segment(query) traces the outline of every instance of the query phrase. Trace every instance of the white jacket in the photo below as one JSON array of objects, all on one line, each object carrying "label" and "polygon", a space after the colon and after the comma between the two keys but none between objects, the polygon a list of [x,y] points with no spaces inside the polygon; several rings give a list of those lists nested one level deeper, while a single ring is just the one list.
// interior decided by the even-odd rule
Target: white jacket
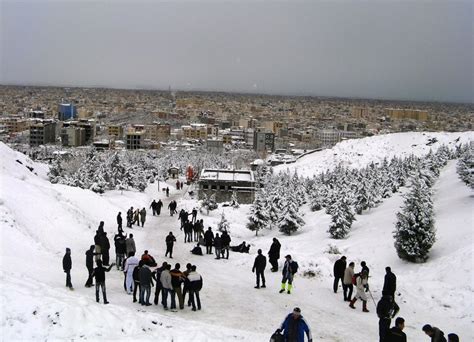
[{"label": "white jacket", "polygon": [[171,290],[173,289],[171,281],[171,275],[169,270],[163,270],[160,277],[160,281],[162,285],[163,288]]},{"label": "white jacket", "polygon": [[127,258],[126,263],[125,261],[124,272],[126,272],[132,274],[135,267],[138,266],[139,262],[138,258],[134,256],[132,257]]},{"label": "white jacket", "polygon": [[364,279],[360,276],[358,276],[356,280],[356,286],[357,292],[355,297],[361,300],[366,301],[368,300],[367,293],[366,295],[365,289],[365,285],[369,284],[367,278]]}]

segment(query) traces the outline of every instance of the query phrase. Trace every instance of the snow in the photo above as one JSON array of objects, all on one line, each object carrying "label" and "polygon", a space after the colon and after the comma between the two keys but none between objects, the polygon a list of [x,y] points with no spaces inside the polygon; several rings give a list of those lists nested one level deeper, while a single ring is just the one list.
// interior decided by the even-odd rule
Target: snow
[{"label": "snow", "polygon": [[249,170],[221,170],[203,169],[200,178],[203,179],[212,179],[218,181],[245,181],[249,182],[254,181],[253,172]]},{"label": "snow", "polygon": [[[188,194],[192,187],[176,190],[171,179],[169,198],[153,183],[142,193],[131,191],[110,191],[100,195],[87,190],[49,183],[46,176],[47,168],[0,143],[0,340],[114,339],[122,340],[197,341],[266,341],[293,307],[300,306],[303,315],[312,329],[314,341],[374,341],[378,339],[378,322],[373,301],[368,303],[369,313],[361,313],[361,303],[356,303],[357,310],[351,310],[342,299],[341,289],[336,295],[332,291],[332,265],[341,255],[328,254],[329,245],[336,246],[360,270],[360,261],[365,260],[371,269],[369,283],[376,302],[380,299],[385,267],[389,265],[397,276],[397,301],[401,308],[399,315],[406,319],[406,332],[410,341],[423,341],[427,338],[421,330],[423,324],[429,323],[442,329],[446,333],[457,332],[463,341],[474,340],[472,328],[474,274],[472,270],[473,250],[473,193],[456,175],[456,161],[450,161],[435,184],[433,201],[437,239],[425,264],[408,263],[397,258],[392,236],[397,212],[404,202],[401,194],[396,194],[357,218],[347,238],[340,240],[331,240],[327,232],[331,219],[324,211],[312,212],[306,206],[302,208],[306,224],[290,236],[284,236],[276,229],[259,231],[259,236],[246,228],[250,206],[242,205],[237,209],[222,206],[203,217],[205,229],[211,225],[215,231],[223,212],[229,223],[233,246],[245,241],[251,244],[250,254],[231,253],[229,260],[216,260],[211,256],[196,256],[189,253],[194,244],[183,244],[184,234],[180,231],[177,216],[170,217],[165,209],[172,198],[178,200],[178,208],[192,209],[198,202]],[[194,313],[188,307],[176,313],[166,312],[160,306],[142,307],[132,302],[131,297],[125,294],[122,285],[123,275],[114,269],[106,275],[107,292],[110,305],[95,303],[94,289],[83,286],[87,278],[84,253],[92,243],[96,227],[102,219],[110,240],[116,232],[115,217],[120,210],[123,217],[129,206],[148,208],[152,199],[162,199],[164,206],[161,217],[152,217],[150,210],[144,228],[126,229],[126,233],[133,233],[139,254],[147,248],[159,264],[164,261],[196,264],[198,272],[203,276],[204,286],[201,292],[202,310]],[[332,149],[304,157],[289,167],[298,169],[299,175],[309,175],[337,164],[338,160],[354,167],[360,167],[371,161],[379,161],[385,156],[427,152],[430,148],[424,144],[429,137],[437,137],[439,141],[448,143],[459,137],[461,141],[474,140],[473,132],[463,133],[407,133],[342,142]],[[282,243],[281,255],[291,254],[300,266],[291,295],[278,293],[282,273],[265,272],[267,289],[254,290],[255,278],[251,271],[257,248],[267,252],[274,236]],[[76,291],[66,289],[61,263],[66,246],[72,249],[72,281]],[[170,230],[178,237],[173,259],[164,259],[164,239]],[[310,270],[317,276],[311,278],[303,275]],[[26,166],[34,167],[33,173]],[[112,247],[111,260],[115,255]]]}]

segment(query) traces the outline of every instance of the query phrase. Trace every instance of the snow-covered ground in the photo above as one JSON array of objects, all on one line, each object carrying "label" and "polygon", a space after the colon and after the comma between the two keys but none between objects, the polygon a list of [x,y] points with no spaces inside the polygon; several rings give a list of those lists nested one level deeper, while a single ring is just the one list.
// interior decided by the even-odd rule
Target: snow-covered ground
[{"label": "snow-covered ground", "polygon": [[[378,325],[374,304],[369,302],[369,314],[361,312],[359,302],[352,311],[342,299],[342,293],[334,294],[332,290],[332,265],[339,256],[327,253],[329,244],[337,246],[359,268],[360,261],[365,260],[371,270],[370,286],[376,302],[380,298],[385,266],[390,265],[398,279],[397,301],[401,308],[400,315],[406,319],[406,332],[411,342],[427,340],[420,327],[427,322],[445,331],[458,333],[463,341],[474,340],[472,326],[474,275],[473,270],[473,194],[459,179],[455,171],[455,162],[450,162],[443,170],[434,188],[437,240],[426,264],[410,264],[400,260],[394,251],[392,234],[396,213],[404,199],[397,194],[369,212],[358,216],[347,239],[335,241],[328,237],[329,216],[321,212],[314,213],[304,207],[306,226],[289,238],[274,230],[264,232],[258,237],[244,227],[249,206],[242,206],[238,209],[220,207],[208,215],[200,215],[206,225],[215,228],[223,210],[231,225],[232,245],[244,240],[252,244],[250,254],[231,253],[230,260],[216,260],[210,256],[194,256],[189,252],[193,245],[184,243],[176,216],[170,218],[165,211],[158,217],[148,216],[144,228],[125,229],[127,233],[134,233],[139,253],[147,248],[158,262],[167,261],[196,264],[205,281],[201,295],[203,310],[194,313],[188,308],[175,313],[165,311],[159,306],[143,307],[133,303],[123,290],[123,274],[113,269],[107,276],[107,291],[110,304],[106,306],[95,302],[94,289],[83,287],[87,277],[84,253],[93,242],[93,237],[99,221],[103,220],[110,240],[116,232],[115,217],[120,210],[123,216],[130,206],[148,208],[152,199],[162,198],[166,208],[171,198],[178,200],[178,209],[184,207],[190,210],[197,202],[189,197],[186,186],[182,191],[175,190],[173,182],[169,181],[170,199],[158,191],[157,183],[150,185],[144,193],[114,191],[99,195],[87,190],[51,184],[46,180],[46,166],[29,161],[26,157],[0,143],[0,294],[0,335],[2,340],[114,339],[123,340],[196,341],[267,341],[287,313],[295,306],[299,306],[312,329],[314,340],[337,341],[377,341]],[[303,158],[297,163],[303,163],[306,158],[322,158],[297,166],[299,174],[309,175],[317,171],[318,166],[331,167],[340,159],[355,166],[387,156],[427,152],[426,139],[434,136],[448,143],[460,136],[463,142],[474,139],[473,132],[465,133],[405,133],[393,137],[383,136],[342,143],[329,150]],[[282,256],[290,253],[300,266],[292,295],[278,293],[281,274],[266,272],[267,288],[256,290],[252,264],[258,248],[268,251],[273,237],[277,237],[282,244]],[[67,291],[61,262],[65,247],[72,249],[74,291]],[[163,239],[172,230],[178,239],[173,260],[164,258],[165,244]],[[309,269],[317,275],[312,278],[302,276]],[[365,157],[351,158],[351,153],[363,153]],[[412,145],[423,146],[423,151],[418,152]],[[34,167],[33,173],[26,166]]]}]

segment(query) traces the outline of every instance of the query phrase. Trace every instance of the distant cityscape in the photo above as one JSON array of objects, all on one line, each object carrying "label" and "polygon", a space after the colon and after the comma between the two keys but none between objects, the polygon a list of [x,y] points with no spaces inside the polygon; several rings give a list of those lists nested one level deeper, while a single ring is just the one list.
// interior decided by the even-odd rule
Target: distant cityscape
[{"label": "distant cityscape", "polygon": [[99,149],[146,149],[179,148],[186,149],[203,148],[216,153],[226,150],[243,149],[255,150],[263,159],[271,154],[285,155],[330,147],[343,140],[354,139],[386,133],[412,131],[466,131],[472,129],[474,121],[474,104],[412,102],[314,97],[299,97],[200,92],[129,90],[94,88],[73,88],[0,86],[3,95],[0,99],[0,140],[14,144],[23,144],[32,147],[51,145],[65,148],[92,145]]}]

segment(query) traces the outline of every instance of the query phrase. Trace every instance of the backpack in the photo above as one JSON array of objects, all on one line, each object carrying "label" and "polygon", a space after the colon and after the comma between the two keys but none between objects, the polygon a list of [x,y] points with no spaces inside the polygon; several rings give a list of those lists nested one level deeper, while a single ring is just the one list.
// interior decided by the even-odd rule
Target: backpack
[{"label": "backpack", "polygon": [[273,333],[270,339],[270,342],[284,342],[284,338],[283,333],[282,335],[280,331],[275,331],[277,332]]},{"label": "backpack", "polygon": [[353,285],[357,285],[357,277],[361,275],[358,273],[356,274],[354,274],[352,278],[352,283]]},{"label": "backpack", "polygon": [[293,274],[297,273],[299,266],[297,262],[296,261],[292,261],[291,266],[292,272]]}]

